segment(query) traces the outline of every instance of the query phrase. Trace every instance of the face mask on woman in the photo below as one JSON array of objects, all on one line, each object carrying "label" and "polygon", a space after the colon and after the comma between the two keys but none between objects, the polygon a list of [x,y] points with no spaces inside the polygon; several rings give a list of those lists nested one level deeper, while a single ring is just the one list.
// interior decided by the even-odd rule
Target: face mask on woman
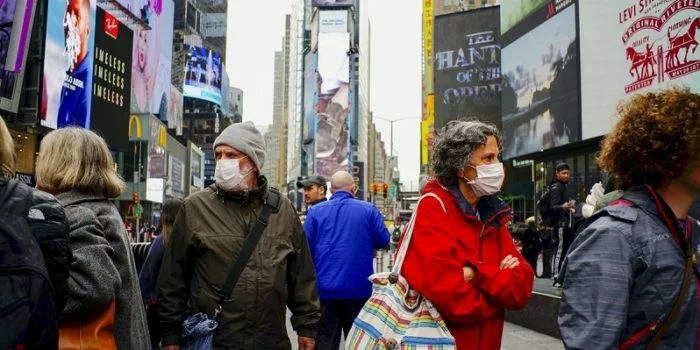
[{"label": "face mask on woman", "polygon": [[463,177],[471,187],[476,196],[481,197],[493,195],[497,193],[501,190],[505,176],[503,165],[501,162],[485,165],[471,166],[477,171],[477,177],[473,180],[469,180],[465,177]]},{"label": "face mask on woman", "polygon": [[244,174],[241,172],[240,165],[240,160],[244,158],[237,159],[222,159],[217,162],[215,172],[215,182],[220,189],[227,192],[231,192],[248,190],[249,186],[243,180],[253,171],[251,170]]}]

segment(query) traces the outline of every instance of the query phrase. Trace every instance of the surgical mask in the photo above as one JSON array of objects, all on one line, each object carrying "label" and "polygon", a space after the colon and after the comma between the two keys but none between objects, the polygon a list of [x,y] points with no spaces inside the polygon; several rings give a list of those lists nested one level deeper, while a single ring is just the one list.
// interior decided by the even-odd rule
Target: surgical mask
[{"label": "surgical mask", "polygon": [[233,192],[237,191],[248,190],[248,185],[243,181],[252,171],[252,170],[244,174],[240,171],[240,160],[244,158],[239,159],[222,159],[217,162],[215,170],[215,182],[220,189],[227,192]]},{"label": "surgical mask", "polygon": [[503,165],[501,162],[487,165],[479,165],[475,167],[477,173],[477,177],[471,181],[465,178],[464,178],[471,187],[476,196],[481,197],[493,195],[497,193],[501,190],[505,176]]}]

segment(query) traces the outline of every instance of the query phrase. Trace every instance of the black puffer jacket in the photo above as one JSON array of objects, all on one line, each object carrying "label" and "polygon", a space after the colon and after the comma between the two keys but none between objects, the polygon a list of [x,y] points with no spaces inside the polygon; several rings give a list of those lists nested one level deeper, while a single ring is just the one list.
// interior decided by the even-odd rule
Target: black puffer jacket
[{"label": "black puffer jacket", "polygon": [[72,257],[69,241],[69,228],[63,206],[57,200],[53,195],[34,189],[32,195],[32,206],[29,211],[28,222],[30,229],[40,246],[45,260],[50,280],[55,290],[55,305],[58,315],[62,311],[65,304],[68,287],[69,269]]}]

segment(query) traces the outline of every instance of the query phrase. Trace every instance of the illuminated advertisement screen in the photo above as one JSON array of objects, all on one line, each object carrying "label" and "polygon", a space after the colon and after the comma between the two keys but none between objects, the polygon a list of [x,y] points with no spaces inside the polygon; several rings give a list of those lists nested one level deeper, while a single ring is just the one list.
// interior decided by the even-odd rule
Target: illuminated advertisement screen
[{"label": "illuminated advertisement screen", "polygon": [[312,6],[317,7],[327,8],[338,7],[349,7],[354,5],[354,0],[312,0]]},{"label": "illuminated advertisement screen", "polygon": [[222,84],[223,64],[221,55],[217,52],[200,47],[186,45],[186,49],[185,82],[183,91],[185,97],[197,98],[221,105],[222,103]]},{"label": "illuminated advertisement screen", "polygon": [[580,30],[582,103],[582,137],[587,139],[603,135],[609,132],[614,124],[617,105],[633,95],[676,86],[684,86],[700,94],[700,50],[697,45],[698,33],[700,29],[700,2],[677,0],[660,0],[652,2],[625,0],[608,1],[598,0],[586,0],[579,3],[580,23],[585,24],[585,30]]},{"label": "illuminated advertisement screen", "polygon": [[131,113],[151,113],[158,114],[162,111],[167,111],[167,101],[170,94],[174,27],[174,4],[172,0],[164,0],[152,1],[132,1],[139,4],[136,8],[140,8],[141,13],[146,15],[145,20],[152,30],[138,31],[134,33],[132,56],[132,77],[131,83],[132,87],[131,108]]},{"label": "illuminated advertisement screen", "polygon": [[130,114],[130,105],[131,49],[133,45],[133,32],[127,27],[110,14],[98,7],[97,15],[93,69],[94,74],[93,79],[91,118],[92,122],[91,129],[96,130],[103,136],[111,148],[124,151],[128,148],[128,125]]},{"label": "illuminated advertisement screen", "polygon": [[171,85],[170,95],[168,107],[167,120],[167,125],[169,129],[175,129],[177,134],[178,135],[182,135],[183,115],[183,93],[177,89],[174,85]]},{"label": "illuminated advertisement screen", "polygon": [[581,133],[579,103],[579,62],[576,23],[576,7],[574,2],[566,0],[555,0],[533,11],[505,35],[501,37],[503,47],[502,52],[502,128],[504,136],[503,155],[507,159],[542,151],[581,140]]},{"label": "illuminated advertisement screen", "polygon": [[315,123],[316,119],[315,102],[314,102],[318,92],[317,89],[317,72],[315,68],[315,54],[310,52],[306,54],[305,59],[304,82],[304,115],[303,132],[304,144],[310,143],[314,140],[316,127]]},{"label": "illuminated advertisement screen", "polygon": [[492,123],[500,128],[501,120],[501,52],[499,30],[499,7],[481,9],[436,17],[434,26],[435,114],[435,126],[438,130],[451,120],[472,118]]},{"label": "illuminated advertisement screen", "polygon": [[320,33],[318,41],[318,72],[317,87],[319,95],[315,108],[317,114],[315,151],[316,159],[316,172],[324,177],[329,178],[337,171],[349,169],[349,138],[350,80],[349,58],[347,54],[349,50],[349,33]]},{"label": "illuminated advertisement screen", "polygon": [[43,70],[42,105],[40,116],[40,124],[53,129],[69,126],[77,126],[89,128],[91,123],[90,116],[92,100],[93,76],[93,68],[96,15],[95,0],[69,0],[67,1],[51,1],[47,2],[45,57]]}]

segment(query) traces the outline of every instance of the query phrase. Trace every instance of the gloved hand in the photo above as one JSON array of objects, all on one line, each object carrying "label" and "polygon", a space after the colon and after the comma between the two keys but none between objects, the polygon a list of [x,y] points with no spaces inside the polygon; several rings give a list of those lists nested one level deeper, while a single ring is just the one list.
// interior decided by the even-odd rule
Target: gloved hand
[{"label": "gloved hand", "polygon": [[586,199],[586,204],[583,205],[582,210],[582,214],[585,218],[589,218],[595,212],[595,208],[596,204],[604,195],[604,188],[601,182],[597,182],[592,188],[589,194]]}]

